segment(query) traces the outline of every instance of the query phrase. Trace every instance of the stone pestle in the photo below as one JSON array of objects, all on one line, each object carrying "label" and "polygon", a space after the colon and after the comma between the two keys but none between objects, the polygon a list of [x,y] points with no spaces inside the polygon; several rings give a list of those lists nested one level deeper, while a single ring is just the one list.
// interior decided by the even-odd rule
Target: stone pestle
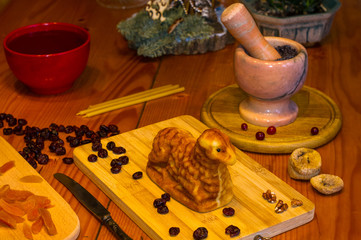
[{"label": "stone pestle", "polygon": [[280,54],[279,54],[275,48],[268,43],[260,32],[253,18],[244,5],[240,3],[234,3],[225,9],[221,16],[221,20],[230,33],[247,51],[252,57],[263,60],[275,60],[281,58]]}]

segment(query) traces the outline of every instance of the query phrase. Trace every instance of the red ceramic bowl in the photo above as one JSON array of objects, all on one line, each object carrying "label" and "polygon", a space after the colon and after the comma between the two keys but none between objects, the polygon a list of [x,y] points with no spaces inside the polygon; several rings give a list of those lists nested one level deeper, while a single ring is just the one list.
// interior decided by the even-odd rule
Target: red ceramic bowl
[{"label": "red ceramic bowl", "polygon": [[36,93],[46,95],[61,93],[69,89],[84,70],[87,64],[90,47],[90,35],[86,29],[72,24],[55,22],[53,23],[43,23],[26,26],[15,30],[6,36],[3,44],[7,61],[10,68],[18,79],[30,88],[30,90]]}]

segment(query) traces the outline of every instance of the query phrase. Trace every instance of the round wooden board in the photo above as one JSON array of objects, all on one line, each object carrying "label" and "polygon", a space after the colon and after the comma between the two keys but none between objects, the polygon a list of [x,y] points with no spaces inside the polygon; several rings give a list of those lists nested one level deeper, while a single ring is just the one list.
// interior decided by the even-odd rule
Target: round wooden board
[{"label": "round wooden board", "polygon": [[[248,130],[244,132],[241,128],[241,124],[246,122],[239,114],[238,106],[243,99],[247,96],[245,92],[238,87],[239,86],[235,84],[226,87],[216,92],[210,96],[204,104],[201,111],[201,119],[209,128],[218,128],[226,133],[231,139],[234,145],[239,148],[246,151],[262,153],[290,153],[295,149],[301,147],[316,148],[329,142],[336,136],[340,129],[342,124],[342,116],[338,107],[333,100],[323,93],[313,88],[305,86],[298,93],[293,96],[292,100],[295,101],[299,108],[298,117],[293,123],[281,127],[277,127],[277,133],[269,136],[266,132],[267,128],[258,126],[248,123]],[[263,131],[266,135],[264,140],[256,140],[255,135],[258,131]],[[319,135],[311,135],[310,131],[312,127],[319,127]]]}]

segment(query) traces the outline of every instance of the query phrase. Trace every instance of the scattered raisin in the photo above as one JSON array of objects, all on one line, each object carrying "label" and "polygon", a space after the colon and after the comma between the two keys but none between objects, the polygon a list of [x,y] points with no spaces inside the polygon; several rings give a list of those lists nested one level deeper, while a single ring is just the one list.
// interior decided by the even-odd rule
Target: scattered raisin
[{"label": "scattered raisin", "polygon": [[113,174],[117,174],[121,171],[121,167],[111,167],[111,171]]},{"label": "scattered raisin", "polygon": [[120,146],[121,147],[114,147],[112,150],[114,154],[122,154],[126,153],[126,149],[125,148]]},{"label": "scattered raisin", "polygon": [[180,228],[178,227],[171,227],[169,230],[170,237],[171,236],[177,236],[180,232]]},{"label": "scattered raisin", "polygon": [[142,178],[143,174],[141,171],[137,171],[139,172],[135,172],[132,176],[132,178],[136,180]]},{"label": "scattered raisin", "polygon": [[208,237],[208,230],[204,227],[200,227],[198,228],[193,232],[193,236],[195,240],[200,240],[204,239]]},{"label": "scattered raisin", "polygon": [[230,237],[234,237],[239,235],[240,233],[240,229],[237,227],[233,225],[230,225],[225,229],[225,233],[228,235],[230,235]]},{"label": "scattered raisin", "polygon": [[125,165],[129,163],[129,159],[128,156],[122,156],[117,159],[122,163],[120,164]]},{"label": "scattered raisin", "polygon": [[225,216],[233,216],[235,214],[235,210],[231,207],[227,207],[229,208],[224,208],[222,211]]},{"label": "scattered raisin", "polygon": [[108,151],[107,150],[102,148],[102,150],[101,148],[98,152],[98,156],[101,158],[106,158],[108,155]]},{"label": "scattered raisin", "polygon": [[170,201],[170,194],[169,193],[165,193],[161,195],[161,198],[165,200],[166,201]]},{"label": "scattered raisin", "polygon": [[248,125],[246,123],[242,123],[241,126],[241,128],[243,131],[247,131],[248,129]]},{"label": "scattered raisin", "polygon": [[98,157],[94,154],[90,154],[88,157],[88,161],[91,162],[96,162]]},{"label": "scattered raisin", "polygon": [[106,148],[109,150],[111,150],[116,146],[114,142],[112,141],[111,141],[107,143]]},{"label": "scattered raisin", "polygon": [[49,161],[49,158],[47,154],[40,154],[37,158],[37,162],[42,165],[46,165]]},{"label": "scattered raisin", "polygon": [[153,206],[156,208],[158,208],[165,205],[166,204],[166,200],[161,198],[158,198],[153,201]]},{"label": "scattered raisin", "polygon": [[166,205],[162,205],[164,206],[161,206],[157,208],[157,212],[160,214],[165,214],[169,213],[169,210],[167,206]]},{"label": "scattered raisin", "polygon": [[72,164],[74,162],[73,158],[67,157],[66,157],[62,159],[63,161],[63,163],[68,164]]}]

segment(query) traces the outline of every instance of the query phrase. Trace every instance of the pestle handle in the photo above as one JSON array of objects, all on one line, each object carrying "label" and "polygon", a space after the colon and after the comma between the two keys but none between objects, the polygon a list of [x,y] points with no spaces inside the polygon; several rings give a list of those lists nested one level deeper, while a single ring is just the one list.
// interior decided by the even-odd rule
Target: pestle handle
[{"label": "pestle handle", "polygon": [[252,57],[263,60],[275,60],[281,57],[275,48],[268,43],[260,32],[253,18],[244,5],[240,3],[234,3],[225,9],[221,16],[221,20],[230,33],[248,52]]}]

